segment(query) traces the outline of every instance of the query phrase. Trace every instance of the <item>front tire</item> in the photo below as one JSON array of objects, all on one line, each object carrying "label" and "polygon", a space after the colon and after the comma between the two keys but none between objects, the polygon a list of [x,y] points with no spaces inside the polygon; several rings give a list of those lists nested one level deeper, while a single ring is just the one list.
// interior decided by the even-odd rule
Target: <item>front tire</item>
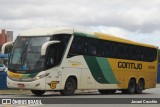
[{"label": "front tire", "polygon": [[61,95],[67,96],[72,95],[73,95],[76,89],[76,83],[74,79],[72,78],[68,78],[65,84],[64,90],[62,90],[60,91]]},{"label": "front tire", "polygon": [[37,96],[42,96],[45,92],[46,91],[40,90],[31,90],[32,93]]}]

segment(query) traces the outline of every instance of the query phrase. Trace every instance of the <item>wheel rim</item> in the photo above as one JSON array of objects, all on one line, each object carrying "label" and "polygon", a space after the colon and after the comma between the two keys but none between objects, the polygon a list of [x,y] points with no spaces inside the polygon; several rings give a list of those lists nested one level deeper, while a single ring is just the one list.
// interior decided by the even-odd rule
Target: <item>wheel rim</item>
[{"label": "wheel rim", "polygon": [[141,81],[139,81],[137,88],[137,93],[141,93],[143,89],[144,85],[143,87],[143,82]]},{"label": "wheel rim", "polygon": [[66,85],[66,91],[68,92],[72,92],[73,88],[73,86],[71,82],[68,82]]},{"label": "wheel rim", "polygon": [[141,91],[143,86],[142,85],[140,82],[138,85],[138,90]]},{"label": "wheel rim", "polygon": [[134,91],[135,86],[133,82],[131,82],[130,86],[130,90],[133,91]]}]

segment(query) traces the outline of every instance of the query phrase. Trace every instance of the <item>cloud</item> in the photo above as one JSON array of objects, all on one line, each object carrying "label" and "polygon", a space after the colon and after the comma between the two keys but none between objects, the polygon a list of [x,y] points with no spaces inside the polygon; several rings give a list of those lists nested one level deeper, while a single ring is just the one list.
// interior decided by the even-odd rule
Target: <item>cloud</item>
[{"label": "cloud", "polygon": [[[143,37],[144,41],[142,42],[149,41],[145,39],[147,37],[149,38],[157,34],[154,32],[159,32],[160,24],[160,13],[159,15],[160,7],[160,0],[151,0],[153,1],[147,0],[93,0],[54,0],[0,0],[0,10],[1,8],[0,17],[0,28],[4,28],[13,30],[16,32],[27,29],[43,27],[64,26],[83,26],[83,27],[96,30],[126,38],[133,39],[140,39],[135,35],[142,35]],[[160,40],[160,37],[156,37],[159,38]]]},{"label": "cloud", "polygon": [[103,26],[99,26],[97,27],[91,27],[89,28],[93,31],[105,33],[111,35],[116,36],[127,39],[128,37],[126,36],[128,36],[130,32],[129,32],[124,29],[116,27],[109,27]]}]

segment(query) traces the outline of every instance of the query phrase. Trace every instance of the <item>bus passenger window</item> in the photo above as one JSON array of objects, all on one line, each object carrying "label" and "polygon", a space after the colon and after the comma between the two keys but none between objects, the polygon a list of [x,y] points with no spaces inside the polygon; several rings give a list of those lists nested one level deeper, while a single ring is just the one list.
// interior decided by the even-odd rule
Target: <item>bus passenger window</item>
[{"label": "bus passenger window", "polygon": [[74,37],[72,44],[69,51],[68,57],[74,56],[77,55],[84,55],[86,52],[86,45],[87,45],[84,39],[80,37],[76,36],[78,37]]},{"label": "bus passenger window", "polygon": [[96,56],[97,52],[97,44],[98,46],[97,42],[98,43],[96,39],[87,39],[87,44],[88,42],[87,47],[87,51],[88,55]]}]

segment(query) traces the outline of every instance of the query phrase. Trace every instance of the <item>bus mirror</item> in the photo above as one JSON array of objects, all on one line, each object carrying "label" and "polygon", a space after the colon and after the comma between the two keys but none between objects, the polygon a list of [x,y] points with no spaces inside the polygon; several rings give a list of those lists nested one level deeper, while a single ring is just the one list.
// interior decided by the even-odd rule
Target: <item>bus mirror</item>
[{"label": "bus mirror", "polygon": [[52,44],[56,44],[61,42],[59,41],[49,41],[45,43],[44,43],[41,48],[41,54],[42,56],[46,54],[47,47],[51,45]]},{"label": "bus mirror", "polygon": [[[12,42],[8,42],[4,44],[3,45],[1,49],[1,54],[5,54],[6,53],[5,50],[7,46],[12,45],[13,45],[14,41],[10,41]],[[7,52],[7,54],[8,54],[8,53]]]}]

